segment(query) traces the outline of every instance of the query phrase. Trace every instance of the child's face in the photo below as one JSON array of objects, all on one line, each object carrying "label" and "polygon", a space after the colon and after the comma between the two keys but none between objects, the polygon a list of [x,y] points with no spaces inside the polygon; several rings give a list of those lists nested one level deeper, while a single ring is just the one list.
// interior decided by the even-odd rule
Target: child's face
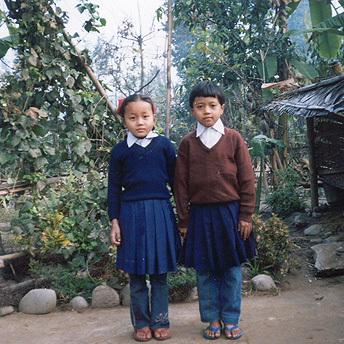
[{"label": "child's face", "polygon": [[223,113],[225,105],[223,103],[222,107],[216,97],[196,97],[193,104],[191,111],[196,120],[204,126],[206,127],[210,127],[214,125]]},{"label": "child's face", "polygon": [[145,101],[139,99],[135,101],[128,103],[125,108],[124,118],[123,123],[126,128],[135,136],[139,138],[143,138],[147,136],[147,135],[153,128],[155,124],[156,120],[156,116],[152,110],[151,104]]}]

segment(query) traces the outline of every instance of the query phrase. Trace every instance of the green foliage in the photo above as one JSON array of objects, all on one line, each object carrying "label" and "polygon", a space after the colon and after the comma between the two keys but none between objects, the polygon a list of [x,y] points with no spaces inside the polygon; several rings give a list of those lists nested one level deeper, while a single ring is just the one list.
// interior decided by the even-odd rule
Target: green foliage
[{"label": "green foliage", "polygon": [[284,147],[284,144],[279,140],[271,139],[264,135],[258,135],[253,137],[251,142],[253,147],[248,148],[251,159],[258,157],[260,158],[260,173],[257,184],[255,192],[256,197],[255,206],[255,214],[258,214],[260,205],[261,197],[262,179],[265,166],[264,160],[267,155],[267,150],[275,146],[280,149]]},{"label": "green foliage", "polygon": [[190,268],[186,268],[179,265],[177,272],[171,273],[168,274],[167,280],[169,287],[169,302],[180,302],[185,301],[190,294],[191,290],[196,286],[196,273],[194,269]]},{"label": "green foliage", "polygon": [[[108,157],[108,152],[117,140],[120,126],[113,117],[108,115],[106,103],[95,91],[95,87],[89,81],[74,49],[63,36],[64,23],[67,15],[58,8],[55,14],[52,10],[53,0],[35,0],[23,3],[8,2],[9,10],[6,17],[6,22],[13,38],[11,47],[16,50],[18,57],[12,74],[2,75],[0,91],[0,165],[10,172],[12,179],[19,179],[33,172],[59,174],[67,165],[80,174],[95,168],[100,169],[103,163]],[[97,25],[98,18],[94,7],[85,3],[82,8],[90,13],[92,26]],[[86,50],[82,54],[88,59]]]},{"label": "green foliage", "polygon": [[94,288],[104,283],[102,280],[92,278],[89,275],[86,277],[78,275],[78,270],[74,270],[70,267],[65,267],[61,264],[55,265],[47,265],[35,260],[31,260],[30,267],[30,271],[33,276],[43,278],[43,286],[53,289],[57,294],[58,300],[62,303],[69,302],[74,296],[83,296],[88,302],[91,301],[92,292]]},{"label": "green foliage", "polygon": [[33,195],[22,195],[16,203],[16,211],[10,224],[15,236],[16,243],[24,245],[28,250],[37,249],[47,255],[57,254],[74,261],[81,267],[101,259],[103,253],[108,252],[109,241],[106,231],[109,225],[106,209],[107,180],[98,173],[93,171],[85,177],[77,178],[71,173],[67,178],[62,178],[56,190],[52,187],[47,186],[38,193]]},{"label": "green foliage", "polygon": [[297,184],[300,178],[297,172],[293,169],[289,167],[284,171],[276,171],[276,175],[278,179],[279,183],[275,188],[272,193],[266,196],[265,201],[269,206],[272,212],[276,214],[281,217],[285,217],[291,213],[295,211],[301,211],[305,210],[306,206],[305,201],[298,195],[297,190]]},{"label": "green foliage", "polygon": [[[319,51],[322,56],[329,58],[334,58],[337,54],[339,50],[341,45],[341,41],[340,37],[336,34],[329,32],[325,31],[320,34],[317,38],[319,46]],[[331,3],[325,0],[321,1],[309,1],[310,11],[312,23],[313,27],[318,25],[322,23],[326,20],[332,19],[332,14]],[[341,23],[341,27],[343,28],[343,23]]]},{"label": "green foliage", "polygon": [[288,229],[274,213],[271,218],[264,222],[260,219],[259,215],[253,215],[253,226],[255,234],[255,240],[257,252],[257,256],[252,265],[254,273],[269,272],[275,275],[284,275],[287,273],[293,262],[294,245],[289,238],[289,233]]}]

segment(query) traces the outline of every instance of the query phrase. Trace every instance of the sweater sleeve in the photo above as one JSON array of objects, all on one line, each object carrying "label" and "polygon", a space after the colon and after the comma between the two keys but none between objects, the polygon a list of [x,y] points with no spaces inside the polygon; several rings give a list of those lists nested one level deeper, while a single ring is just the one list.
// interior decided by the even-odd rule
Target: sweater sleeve
[{"label": "sweater sleeve", "polygon": [[178,220],[178,228],[183,228],[187,227],[188,223],[189,215],[189,203],[190,199],[188,181],[188,145],[186,139],[181,140],[179,148],[177,152],[177,156],[175,174],[174,192],[174,196],[177,210]]},{"label": "sweater sleeve", "polygon": [[237,177],[239,186],[240,194],[240,202],[239,219],[247,222],[251,222],[252,218],[251,217],[254,211],[255,201],[255,193],[254,176],[253,169],[247,146],[245,142],[238,132],[238,144],[236,152],[237,173]]},{"label": "sweater sleeve", "polygon": [[108,211],[109,220],[118,219],[119,213],[120,201],[122,186],[122,178],[123,176],[121,160],[120,161],[119,147],[115,146],[111,152],[109,164],[108,181],[108,191],[107,195]]}]

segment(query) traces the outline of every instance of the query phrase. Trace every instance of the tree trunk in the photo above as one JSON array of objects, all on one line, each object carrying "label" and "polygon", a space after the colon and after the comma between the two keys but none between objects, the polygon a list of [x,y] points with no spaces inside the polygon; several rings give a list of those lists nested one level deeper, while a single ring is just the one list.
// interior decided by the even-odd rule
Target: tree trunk
[{"label": "tree trunk", "polygon": [[169,138],[170,126],[170,122],[171,102],[171,90],[172,86],[171,77],[171,64],[172,64],[171,60],[172,60],[171,56],[172,34],[172,0],[168,0],[168,34],[167,55],[167,106],[166,110],[165,127],[165,135]]}]

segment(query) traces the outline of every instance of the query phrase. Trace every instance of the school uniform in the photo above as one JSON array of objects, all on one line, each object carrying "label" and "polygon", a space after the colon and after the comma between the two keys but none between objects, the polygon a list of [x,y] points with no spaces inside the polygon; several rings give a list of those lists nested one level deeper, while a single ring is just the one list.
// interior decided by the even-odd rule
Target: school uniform
[{"label": "school uniform", "polygon": [[[175,162],[175,151],[173,145],[167,138],[151,132],[143,139],[138,139],[129,132],[127,139],[114,146],[111,152],[109,167],[108,186],[108,212],[110,220],[118,219],[121,230],[121,244],[117,248],[117,255],[116,268],[128,273],[130,277],[131,309],[132,322],[135,329],[140,329],[146,326],[155,329],[169,326],[168,315],[168,288],[166,278],[167,271],[176,271],[177,252],[179,243],[174,214],[170,201],[170,192],[167,185],[173,187]],[[151,289],[151,309],[149,306],[148,289],[146,285],[146,274],[150,275]]]},{"label": "school uniform", "polygon": [[182,140],[178,150],[176,168],[174,192],[179,220],[178,228],[189,228],[183,250],[183,260],[186,267],[195,267],[197,274],[197,281],[201,318],[205,322],[212,322],[220,319],[226,324],[237,324],[240,315],[241,295],[241,264],[254,257],[255,252],[253,231],[245,242],[241,237],[237,229],[239,219],[250,223],[254,207],[254,177],[251,162],[246,145],[239,133],[232,129],[225,128],[220,118],[213,127],[207,128],[198,123],[197,130],[185,136]]}]

